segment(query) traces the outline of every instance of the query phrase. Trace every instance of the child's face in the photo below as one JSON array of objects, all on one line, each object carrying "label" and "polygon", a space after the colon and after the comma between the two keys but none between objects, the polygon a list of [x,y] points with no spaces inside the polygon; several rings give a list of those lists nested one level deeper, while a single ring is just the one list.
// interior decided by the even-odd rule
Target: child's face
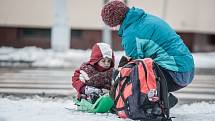
[{"label": "child's face", "polygon": [[98,65],[106,69],[110,68],[111,64],[111,59],[109,58],[102,58],[98,63]]}]

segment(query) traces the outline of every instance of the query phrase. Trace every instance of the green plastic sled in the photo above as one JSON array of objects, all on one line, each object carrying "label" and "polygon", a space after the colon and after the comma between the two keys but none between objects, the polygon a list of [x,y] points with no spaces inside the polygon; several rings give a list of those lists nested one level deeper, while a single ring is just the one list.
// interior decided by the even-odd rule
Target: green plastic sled
[{"label": "green plastic sled", "polygon": [[113,106],[114,102],[111,97],[107,95],[102,95],[104,96],[99,97],[95,103],[93,104],[88,101],[84,99],[81,99],[81,101],[75,100],[74,101],[75,104],[79,106],[78,107],[77,110],[80,111],[92,113],[104,113],[108,112],[111,108]]}]

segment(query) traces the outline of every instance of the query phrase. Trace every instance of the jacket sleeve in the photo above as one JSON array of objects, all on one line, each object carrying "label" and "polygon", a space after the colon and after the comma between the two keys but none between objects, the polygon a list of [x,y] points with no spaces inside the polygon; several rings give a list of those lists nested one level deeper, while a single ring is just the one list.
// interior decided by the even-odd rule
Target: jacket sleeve
[{"label": "jacket sleeve", "polygon": [[80,75],[80,69],[79,69],[75,70],[75,71],[72,77],[72,85],[76,90],[80,95],[82,91],[82,87],[86,84],[79,79]]}]

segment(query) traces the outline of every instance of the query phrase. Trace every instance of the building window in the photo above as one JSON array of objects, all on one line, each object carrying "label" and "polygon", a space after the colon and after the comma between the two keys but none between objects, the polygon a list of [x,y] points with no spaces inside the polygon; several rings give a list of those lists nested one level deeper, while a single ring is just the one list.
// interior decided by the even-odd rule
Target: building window
[{"label": "building window", "polygon": [[82,36],[83,31],[81,30],[71,30],[71,38],[80,39]]},{"label": "building window", "polygon": [[215,35],[209,35],[209,44],[214,45],[215,45]]},{"label": "building window", "polygon": [[22,28],[20,29],[19,30],[19,34],[20,32],[19,37],[22,39],[33,38],[37,39],[38,38],[50,39],[51,37],[51,30],[49,29],[41,29],[27,28]]}]

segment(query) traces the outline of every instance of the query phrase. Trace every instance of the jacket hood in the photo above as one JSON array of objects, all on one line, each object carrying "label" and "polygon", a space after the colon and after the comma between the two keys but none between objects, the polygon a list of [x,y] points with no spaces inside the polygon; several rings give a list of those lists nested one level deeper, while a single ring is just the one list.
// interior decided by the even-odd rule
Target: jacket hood
[{"label": "jacket hood", "polygon": [[123,33],[123,29],[124,30],[131,24],[136,22],[136,21],[142,17],[146,16],[147,15],[144,10],[137,8],[133,7],[129,9],[124,20],[123,19],[123,23],[122,23],[118,32],[118,35],[121,37]]},{"label": "jacket hood", "polygon": [[91,65],[95,65],[97,62],[103,58],[107,57],[111,59],[112,59],[111,65],[110,68],[114,67],[114,60],[115,62],[114,58],[114,54],[112,50],[108,44],[104,43],[97,43],[93,46],[89,62]]}]

